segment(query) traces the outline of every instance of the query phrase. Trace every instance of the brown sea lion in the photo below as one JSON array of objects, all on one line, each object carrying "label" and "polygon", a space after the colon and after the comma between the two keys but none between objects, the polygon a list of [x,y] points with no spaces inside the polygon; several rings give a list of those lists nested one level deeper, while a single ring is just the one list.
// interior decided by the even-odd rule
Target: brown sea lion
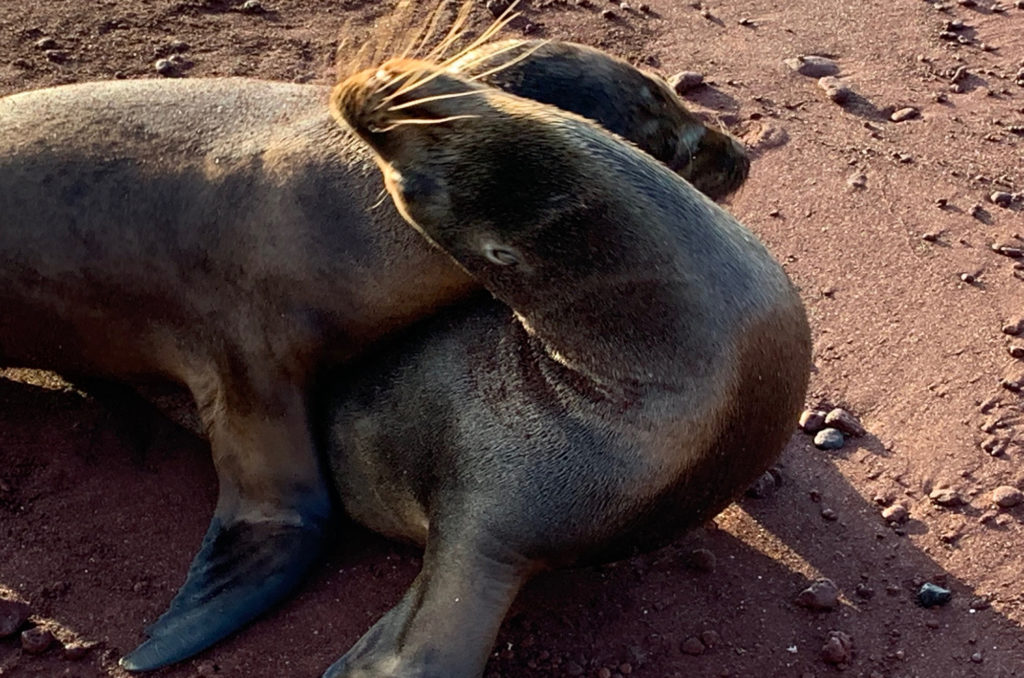
[{"label": "brown sea lion", "polygon": [[[0,364],[51,369],[88,378],[168,378],[190,389],[210,440],[220,487],[215,515],[184,584],[167,611],[148,631],[151,638],[122,662],[128,669],[150,669],[185,658],[216,642],[287,594],[316,556],[331,507],[311,441],[307,395],[313,373],[354,356],[379,339],[474,291],[479,284],[408,229],[387,203],[378,208],[379,183],[372,159],[353,135],[333,122],[326,106],[330,88],[239,79],[99,82],[21,93],[0,100]],[[599,52],[574,46],[548,46],[499,71],[507,86],[545,90],[533,80],[549,70],[563,78],[584,51],[587,67],[574,80],[606,96],[577,100],[576,111],[600,121],[606,113],[641,147],[699,158],[726,145],[735,158],[724,184],[742,181],[747,157],[728,137],[701,125],[671,96],[665,104],[663,83]],[[462,66],[488,83],[492,62],[467,60]],[[632,128],[619,102],[636,98]],[[699,164],[674,161],[683,177]]]},{"label": "brown sea lion", "polygon": [[325,678],[477,678],[482,674],[502,618],[525,579],[543,568],[600,561],[655,547],[718,513],[774,461],[792,432],[810,370],[810,336],[801,300],[781,267],[749,231],[687,183],[634,147],[578,116],[483,86],[422,62],[398,60],[353,76],[339,86],[332,100],[337,113],[375,151],[388,191],[405,219],[488,289],[498,301],[451,312],[337,378],[330,398],[329,466],[347,513],[373,529],[426,545],[422,570],[404,597],[325,673]]}]

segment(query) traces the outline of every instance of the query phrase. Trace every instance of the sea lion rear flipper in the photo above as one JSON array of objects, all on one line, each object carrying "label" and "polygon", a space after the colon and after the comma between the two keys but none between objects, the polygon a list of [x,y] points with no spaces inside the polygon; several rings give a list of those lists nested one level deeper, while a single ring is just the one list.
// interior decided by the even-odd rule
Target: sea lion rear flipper
[{"label": "sea lion rear flipper", "polygon": [[509,552],[508,547],[492,538],[479,539],[465,533],[451,532],[446,539],[432,534],[428,540],[421,571],[399,603],[390,610],[323,674],[323,678],[353,678],[357,676],[381,676],[416,675],[452,678],[475,678],[481,675],[506,612],[533,568],[527,560]]},{"label": "sea lion rear flipper", "polygon": [[201,547],[190,566],[186,580],[165,613],[146,630],[149,639],[119,661],[122,667],[134,671],[150,670],[185,659],[211,646],[273,606],[293,590],[318,555],[330,513],[330,500],[320,472],[308,426],[303,398],[297,396],[286,403],[278,401],[273,413],[248,409],[244,413],[213,407],[205,410],[217,413],[206,419],[220,484],[217,508]]}]

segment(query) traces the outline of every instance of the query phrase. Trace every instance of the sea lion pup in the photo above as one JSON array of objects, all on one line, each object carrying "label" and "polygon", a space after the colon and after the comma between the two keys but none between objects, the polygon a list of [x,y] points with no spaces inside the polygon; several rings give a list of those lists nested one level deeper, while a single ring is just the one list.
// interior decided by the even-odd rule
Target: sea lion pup
[{"label": "sea lion pup", "polygon": [[[219,482],[217,510],[183,586],[164,615],[148,630],[151,638],[122,662],[131,670],[150,669],[188,657],[219,640],[286,595],[316,557],[331,507],[311,438],[306,399],[312,375],[325,366],[350,359],[381,338],[475,291],[479,284],[411,231],[387,204],[372,210],[379,197],[379,181],[370,156],[350,132],[333,122],[326,103],[331,88],[240,79],[98,82],[27,92],[0,100],[0,364],[51,369],[74,375],[122,379],[165,377],[189,387],[210,440]],[[686,114],[648,106],[639,99],[631,138],[645,148],[648,137],[688,139],[697,155],[714,135]],[[576,74],[591,92],[606,87],[606,99],[632,99],[634,90],[618,90],[619,82],[636,82],[631,66],[590,51],[587,63],[612,65]],[[559,53],[530,54],[501,71],[477,70],[481,83],[500,71],[506,77],[541,60],[560,73],[575,47]],[[601,120],[602,103],[580,98],[576,111]],[[510,81],[526,87],[546,70],[533,68]],[[465,69],[479,65],[467,56]]]},{"label": "sea lion pup", "polygon": [[475,678],[481,676],[502,618],[525,579],[542,568],[603,560],[657,546],[716,514],[772,463],[790,436],[809,379],[810,336],[801,300],[782,269],[752,234],[693,187],[630,145],[578,116],[476,84],[423,62],[399,60],[357,74],[339,86],[331,101],[338,115],[374,150],[389,193],[406,221],[479,280],[499,301],[447,315],[338,379],[330,399],[329,464],[345,510],[372,529],[425,544],[422,570],[404,597],[325,673],[325,678]]}]

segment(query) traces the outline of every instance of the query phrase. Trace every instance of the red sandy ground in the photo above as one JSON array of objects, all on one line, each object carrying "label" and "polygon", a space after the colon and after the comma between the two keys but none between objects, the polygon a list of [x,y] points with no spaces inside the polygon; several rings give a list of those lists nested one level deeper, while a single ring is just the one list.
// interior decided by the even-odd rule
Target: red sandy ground
[{"label": "red sandy ground", "polygon": [[[1022,397],[1000,387],[1000,379],[1024,377],[1024,363],[1010,358],[1002,324],[1024,313],[1024,274],[988,247],[997,241],[1024,246],[1024,214],[986,203],[991,190],[1024,191],[1024,139],[1008,128],[1024,123],[1024,89],[1012,81],[1024,55],[1024,9],[920,1],[709,0],[707,17],[686,1],[649,0],[653,13],[548,0],[526,10],[539,35],[588,42],[668,75],[682,69],[704,72],[710,84],[689,96],[692,105],[745,138],[756,154],[751,179],[729,208],[766,241],[801,289],[815,333],[815,371],[807,404],[842,404],[859,415],[870,432],[837,453],[819,452],[797,433],[781,459],[782,486],[772,495],[733,506],[711,528],[655,554],[606,567],[556,573],[539,578],[523,593],[502,630],[487,674],[496,676],[805,677],[837,673],[874,678],[1024,677],[1024,505],[981,523],[996,485],[1024,487]],[[25,655],[15,640],[0,641],[0,676],[122,676],[115,659],[134,646],[179,585],[212,511],[216,484],[203,443],[184,437],[163,440],[141,460],[124,443],[107,411],[73,391],[40,387],[45,377],[0,380],[0,595],[30,601],[36,621],[64,639],[98,643],[83,660]],[[190,77],[245,75],[275,79],[329,82],[336,43],[345,23],[365,30],[376,8],[358,0],[266,0],[270,14],[246,16],[215,0],[54,0],[43,2],[0,2],[0,93],[105,77],[152,77],[156,52],[175,39],[189,43]],[[418,553],[352,528],[345,531],[299,593],[279,609],[192,661],[156,673],[163,678],[214,675],[259,678],[317,676],[399,597],[418,569]],[[786,70],[781,59],[807,53],[834,56],[859,98],[844,109],[825,99],[813,80]],[[831,577],[844,594],[838,611],[814,613],[794,605],[794,595],[817,577]],[[819,650],[832,629],[853,637],[854,657],[841,669],[824,663]],[[945,583],[955,594],[949,606],[925,610],[914,603],[914,591],[923,580]],[[983,452],[981,425],[994,414],[1008,422],[995,435],[1015,442],[998,458]],[[881,503],[895,500],[909,506],[911,519],[899,535],[880,518]],[[931,504],[927,494],[941,485],[958,489],[969,503],[953,510]],[[938,38],[946,20],[963,18],[973,44],[959,45]],[[682,653],[683,641],[712,630],[719,641],[698,657]],[[711,549],[718,561],[711,573],[687,567],[693,548]],[[958,65],[969,67],[963,91],[936,102]],[[888,113],[907,104],[921,108],[921,118],[893,124]],[[34,44],[47,35],[58,42],[57,64]],[[857,172],[867,176],[862,190],[846,183]],[[967,213],[976,202],[986,207],[980,221]],[[855,594],[858,583],[875,591],[868,599]]]}]

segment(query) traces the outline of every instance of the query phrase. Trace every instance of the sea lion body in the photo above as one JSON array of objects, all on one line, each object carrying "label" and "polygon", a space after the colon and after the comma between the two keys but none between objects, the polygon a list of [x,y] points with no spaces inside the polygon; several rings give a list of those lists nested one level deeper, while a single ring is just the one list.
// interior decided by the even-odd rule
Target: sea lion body
[{"label": "sea lion body", "polygon": [[[23,93],[0,99],[0,351],[0,365],[48,368],[88,378],[165,377],[188,386],[211,442],[220,488],[215,516],[183,586],[167,611],[148,631],[151,638],[122,662],[127,669],[149,669],[185,658],[224,637],[288,593],[316,555],[331,507],[310,432],[308,392],[316,371],[358,355],[377,340],[473,292],[480,284],[408,229],[382,197],[372,156],[329,116],[326,87],[238,79],[98,82]],[[675,116],[655,107],[648,110],[668,131],[638,118],[635,139],[643,147],[651,134],[685,140],[667,148],[700,154],[703,142],[728,137],[702,126],[679,105]],[[557,63],[566,53],[544,53],[545,47],[501,71],[508,76],[535,58]],[[579,112],[601,118],[600,104],[581,100]],[[730,149],[745,174],[746,155],[729,139]],[[615,61],[625,80],[634,83],[635,69]],[[665,86],[644,75],[638,78],[659,91]],[[610,97],[620,82],[607,80]]]},{"label": "sea lion body", "polygon": [[[538,569],[613,558],[663,543],[717,513],[773,462],[790,436],[807,386],[811,340],[801,300],[782,269],[753,235],[694,188],[633,147],[580,117],[459,79],[417,62],[397,61],[349,78],[334,93],[334,108],[376,152],[389,191],[403,217],[486,286],[498,301],[443,315],[332,383],[329,464],[346,511],[375,529],[425,544],[424,567],[402,600],[325,673],[325,678],[476,678],[481,675],[501,620],[522,583]],[[396,95],[398,80],[423,83]]]}]

